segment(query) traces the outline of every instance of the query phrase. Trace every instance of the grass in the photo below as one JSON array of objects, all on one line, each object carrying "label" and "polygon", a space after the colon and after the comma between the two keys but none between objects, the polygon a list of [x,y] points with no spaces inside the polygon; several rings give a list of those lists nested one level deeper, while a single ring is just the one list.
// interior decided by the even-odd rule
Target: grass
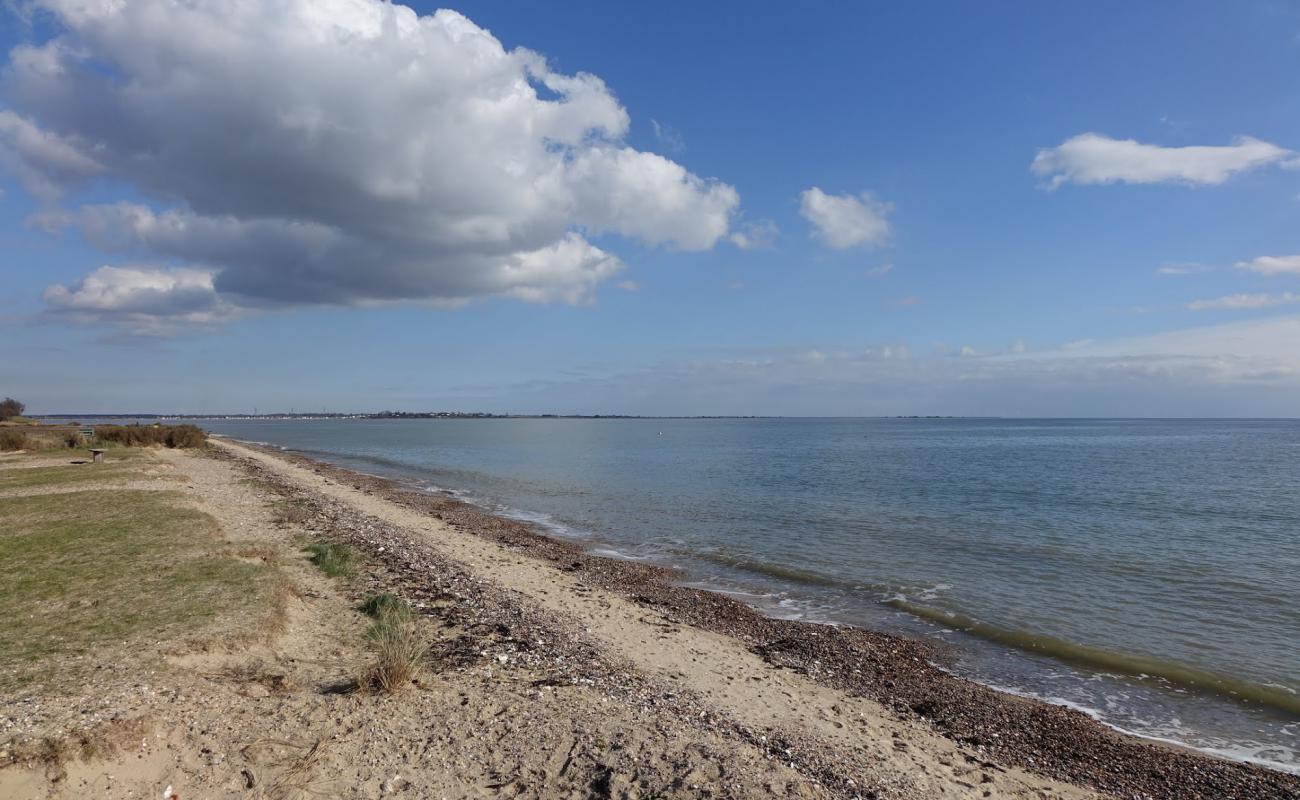
[{"label": "grass", "polygon": [[319,541],[310,543],[304,548],[310,555],[310,559],[322,572],[331,577],[341,577],[345,578],[353,576],[356,570],[358,559],[356,552],[346,545]]},{"label": "grass", "polygon": [[215,519],[186,505],[179,492],[101,490],[59,494],[0,498],[0,631],[0,691],[70,682],[90,665],[78,657],[104,647],[119,646],[138,657],[153,660],[157,642],[193,634],[222,614],[236,620],[272,606],[277,578],[274,567],[223,555]]},{"label": "grass", "polygon": [[389,598],[383,602],[375,604],[374,620],[366,635],[374,657],[363,678],[363,686],[388,694],[397,693],[410,685],[421,669],[428,645],[420,633],[417,619],[406,604],[391,595],[382,595],[371,599]]},{"label": "grass", "polygon": [[109,462],[104,464],[63,465],[0,470],[0,491],[47,487],[61,487],[83,483],[110,483],[150,477],[133,465]]},{"label": "grass", "polygon": [[393,594],[381,593],[381,594],[368,596],[360,605],[358,609],[368,616],[378,619],[384,614],[390,611],[407,609],[405,602]]}]

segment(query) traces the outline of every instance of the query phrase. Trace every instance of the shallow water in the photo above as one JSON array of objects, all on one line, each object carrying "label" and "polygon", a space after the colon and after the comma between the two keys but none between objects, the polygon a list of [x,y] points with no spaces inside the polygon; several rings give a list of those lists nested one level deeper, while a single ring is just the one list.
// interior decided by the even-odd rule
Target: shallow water
[{"label": "shallow water", "polygon": [[1300,421],[1014,420],[518,420],[370,420],[214,421],[202,423],[215,432],[280,445],[349,466],[446,490],[621,556],[683,564],[697,584],[731,591],[774,614],[817,621],[859,624],[945,639],[960,653],[953,669],[994,686],[1077,706],[1122,729],[1300,771]]}]

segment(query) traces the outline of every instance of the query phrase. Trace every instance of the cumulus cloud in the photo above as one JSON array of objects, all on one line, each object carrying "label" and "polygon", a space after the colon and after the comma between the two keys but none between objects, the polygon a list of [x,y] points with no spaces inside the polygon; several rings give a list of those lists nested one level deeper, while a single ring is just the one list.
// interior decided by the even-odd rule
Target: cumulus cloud
[{"label": "cumulus cloud", "polygon": [[198,269],[164,269],[103,266],[71,286],[53,285],[42,293],[48,314],[83,322],[112,322],[129,333],[141,336],[167,336],[181,329],[213,326],[230,319],[239,312],[215,292],[212,272]]},{"label": "cumulus cloud", "polygon": [[[542,56],[523,48],[508,50],[488,32],[453,10],[426,15],[377,0],[286,0],[276,3],[38,0],[60,26],[52,40],[13,49],[4,81],[10,108],[0,113],[0,161],[45,203],[42,224],[80,229],[92,242],[135,261],[166,262],[209,271],[214,291],[228,302],[248,306],[303,303],[348,304],[407,301],[447,304],[495,294],[531,301],[583,302],[623,264],[588,237],[610,235],[680,250],[706,250],[728,235],[740,199],[732,186],[696,175],[670,159],[626,146],[629,115],[606,85],[595,75],[556,73]],[[127,186],[142,202],[81,206],[68,203],[96,180]]]},{"label": "cumulus cloud", "polygon": [[1246,270],[1266,275],[1293,274],[1300,274],[1300,255],[1292,255],[1290,256],[1263,256],[1247,261],[1237,262],[1235,266],[1240,269]]},{"label": "cumulus cloud", "polygon": [[1057,147],[1039,150],[1030,168],[1054,189],[1066,183],[1089,184],[1132,183],[1136,184],[1175,183],[1194,185],[1211,185],[1223,183],[1235,174],[1274,164],[1290,167],[1300,166],[1296,152],[1250,137],[1239,137],[1228,146],[1201,146],[1167,147],[1141,143],[1133,139],[1121,140],[1094,133],[1085,133],[1069,139]]},{"label": "cumulus cloud", "polygon": [[892,205],[878,201],[868,191],[858,195],[829,195],[817,187],[811,187],[800,194],[800,214],[813,225],[815,235],[828,246],[837,249],[884,244],[890,232],[889,214],[893,209]]},{"label": "cumulus cloud", "polygon": [[1286,292],[1278,294],[1256,293],[1239,293],[1212,299],[1196,300],[1186,305],[1189,310],[1224,310],[1257,309],[1292,304],[1300,302],[1300,294]]}]

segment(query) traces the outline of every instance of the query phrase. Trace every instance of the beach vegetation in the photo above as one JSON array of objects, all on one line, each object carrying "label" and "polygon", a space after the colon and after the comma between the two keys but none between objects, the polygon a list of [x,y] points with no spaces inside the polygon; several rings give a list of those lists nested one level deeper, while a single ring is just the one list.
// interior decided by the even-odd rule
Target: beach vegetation
[{"label": "beach vegetation", "polygon": [[28,438],[23,431],[12,429],[4,429],[0,431],[0,451],[18,451],[28,449],[29,445]]},{"label": "beach vegetation", "polygon": [[194,425],[187,424],[177,425],[140,425],[99,425],[94,428],[96,442],[113,442],[132,447],[164,446],[170,448],[200,448],[206,446],[206,435],[203,430]]},{"label": "beach vegetation", "polygon": [[305,548],[309,555],[311,560],[322,572],[331,577],[350,577],[355,574],[358,559],[355,551],[346,545],[323,541],[316,541],[308,544]]},{"label": "beach vegetation", "polygon": [[428,645],[420,630],[417,617],[406,604],[391,595],[380,595],[392,599],[378,605],[374,621],[366,634],[373,658],[363,678],[362,686],[387,694],[397,693],[410,685],[422,668]]},{"label": "beach vegetation", "polygon": [[303,525],[312,519],[311,509],[301,501],[293,500],[281,500],[274,504],[275,521],[280,524],[289,525]]},{"label": "beach vegetation", "polygon": [[360,604],[359,609],[368,616],[378,619],[388,612],[395,610],[409,610],[405,602],[395,595],[388,593],[382,593],[374,595],[370,595]]}]

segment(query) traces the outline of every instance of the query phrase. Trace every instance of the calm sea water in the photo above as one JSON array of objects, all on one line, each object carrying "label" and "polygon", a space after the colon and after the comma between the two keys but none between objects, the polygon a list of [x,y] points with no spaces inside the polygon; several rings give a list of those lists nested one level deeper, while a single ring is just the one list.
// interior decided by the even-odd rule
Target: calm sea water
[{"label": "calm sea water", "polygon": [[824,622],[857,624],[943,639],[956,646],[955,671],[994,686],[1080,707],[1121,729],[1300,772],[1300,421],[1018,420],[614,420],[524,419],[399,421],[211,421],[203,424],[215,432],[279,445],[369,472],[400,478],[432,491],[447,491],[622,557],[669,562],[686,567],[693,583],[735,594],[773,614]]}]

